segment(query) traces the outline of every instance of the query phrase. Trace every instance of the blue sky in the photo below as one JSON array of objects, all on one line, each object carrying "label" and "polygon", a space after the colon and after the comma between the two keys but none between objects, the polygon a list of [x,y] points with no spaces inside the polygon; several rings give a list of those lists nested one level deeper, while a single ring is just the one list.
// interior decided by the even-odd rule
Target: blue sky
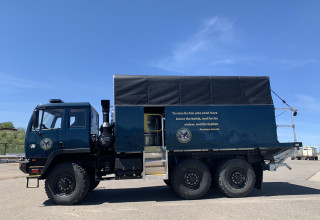
[{"label": "blue sky", "polygon": [[[38,104],[48,102],[48,98],[60,98],[67,102],[88,101],[100,112],[100,99],[113,99],[113,74],[185,75],[247,75],[270,76],[272,88],[292,106],[300,110],[296,120],[297,139],[307,145],[320,145],[320,96],[319,87],[320,77],[319,73],[320,61],[320,1],[271,0],[267,1],[185,1],[71,1],[2,1],[0,3],[0,121],[13,121],[16,127],[26,127],[34,107]],[[282,128],[278,130],[279,141],[293,141],[292,129]],[[288,124],[291,118],[284,114],[276,118],[279,124]],[[275,98],[276,107],[285,107]]]}]

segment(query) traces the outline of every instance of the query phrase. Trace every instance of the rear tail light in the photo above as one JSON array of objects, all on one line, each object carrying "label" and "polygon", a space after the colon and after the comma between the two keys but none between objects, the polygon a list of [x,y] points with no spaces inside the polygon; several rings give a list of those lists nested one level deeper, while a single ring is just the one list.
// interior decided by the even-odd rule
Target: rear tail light
[{"label": "rear tail light", "polygon": [[31,173],[36,174],[34,173],[39,173],[40,170],[38,169],[31,169]]}]

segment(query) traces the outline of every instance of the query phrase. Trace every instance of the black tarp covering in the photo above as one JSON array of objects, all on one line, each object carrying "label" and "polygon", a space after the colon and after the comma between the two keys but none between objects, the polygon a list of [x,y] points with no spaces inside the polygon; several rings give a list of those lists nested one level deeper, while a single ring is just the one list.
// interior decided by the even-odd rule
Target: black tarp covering
[{"label": "black tarp covering", "polygon": [[115,105],[138,105],[149,106],[188,105],[245,105],[268,104],[273,104],[270,86],[269,77],[253,76],[151,76],[143,75],[139,76],[133,75],[114,75],[114,97]]}]

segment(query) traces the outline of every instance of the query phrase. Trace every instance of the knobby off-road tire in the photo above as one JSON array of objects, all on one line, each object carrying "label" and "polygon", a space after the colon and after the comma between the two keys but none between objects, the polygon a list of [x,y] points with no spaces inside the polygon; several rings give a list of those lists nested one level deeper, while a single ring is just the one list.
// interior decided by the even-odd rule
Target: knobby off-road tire
[{"label": "knobby off-road tire", "polygon": [[45,184],[45,190],[50,200],[54,202],[59,205],[72,205],[78,202],[84,198],[88,191],[90,186],[90,179],[89,175],[83,167],[75,163],[60,163],[51,169],[47,176]]},{"label": "knobby off-road tire", "polygon": [[205,164],[200,161],[194,160],[187,160],[177,165],[173,171],[173,178],[171,178],[172,187],[178,195],[185,199],[198,199],[206,195],[210,188],[211,182],[211,176],[210,172],[208,168]]},{"label": "knobby off-road tire", "polygon": [[253,169],[251,165],[244,160],[240,159],[230,159],[222,162],[219,166],[217,170],[216,177],[215,177],[218,188],[222,193],[230,197],[245,197],[251,193],[255,185],[255,174]]}]

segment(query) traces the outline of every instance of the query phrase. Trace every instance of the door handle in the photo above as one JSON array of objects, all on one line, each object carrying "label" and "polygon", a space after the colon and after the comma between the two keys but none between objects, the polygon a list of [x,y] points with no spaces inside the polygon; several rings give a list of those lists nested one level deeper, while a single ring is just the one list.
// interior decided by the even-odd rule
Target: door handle
[{"label": "door handle", "polygon": [[61,140],[59,143],[59,147],[62,148],[64,147],[64,144]]}]

